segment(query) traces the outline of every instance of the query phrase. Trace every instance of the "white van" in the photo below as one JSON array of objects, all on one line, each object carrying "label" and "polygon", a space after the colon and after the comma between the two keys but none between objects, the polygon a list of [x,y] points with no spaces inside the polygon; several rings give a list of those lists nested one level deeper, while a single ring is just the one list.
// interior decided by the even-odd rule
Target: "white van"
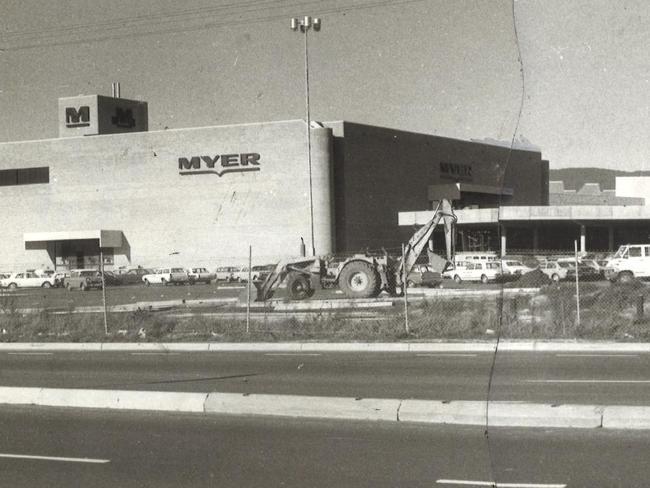
[{"label": "white van", "polygon": [[608,261],[605,273],[608,279],[612,281],[629,282],[636,278],[650,278],[650,244],[627,244],[619,247],[613,258]]}]

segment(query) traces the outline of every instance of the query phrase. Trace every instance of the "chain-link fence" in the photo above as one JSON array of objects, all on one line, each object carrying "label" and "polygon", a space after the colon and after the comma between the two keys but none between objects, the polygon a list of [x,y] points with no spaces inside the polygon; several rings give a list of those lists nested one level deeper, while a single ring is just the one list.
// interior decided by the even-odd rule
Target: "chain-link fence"
[{"label": "chain-link fence", "polygon": [[249,259],[233,258],[228,266],[205,266],[211,275],[208,283],[152,283],[147,287],[143,278],[151,270],[135,265],[137,281],[120,280],[129,270],[107,270],[105,275],[106,289],[82,291],[59,288],[0,288],[0,341],[42,340],[63,341],[103,340],[122,341],[306,341],[491,340],[497,337],[512,339],[558,339],[647,340],[650,336],[645,304],[648,300],[648,286],[638,279],[623,283],[605,279],[603,271],[585,264],[588,260],[599,261],[600,256],[585,256],[576,263],[576,257],[550,252],[494,258],[504,269],[520,265],[524,268],[485,282],[480,277],[465,275],[458,281],[448,272],[429,280],[423,278],[427,267],[416,266],[406,281],[407,288],[381,292],[376,298],[351,298],[334,282],[327,283],[304,300],[293,300],[285,278],[265,300],[259,300],[257,287],[276,262],[272,256],[256,256],[253,248]]}]

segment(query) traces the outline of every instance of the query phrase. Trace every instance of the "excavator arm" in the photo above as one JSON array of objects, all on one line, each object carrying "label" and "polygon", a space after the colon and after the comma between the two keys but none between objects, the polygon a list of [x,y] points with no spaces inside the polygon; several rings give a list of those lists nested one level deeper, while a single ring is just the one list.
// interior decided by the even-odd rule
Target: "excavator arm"
[{"label": "excavator arm", "polygon": [[451,206],[451,201],[444,199],[439,202],[432,218],[422,227],[415,232],[409,241],[405,246],[403,256],[399,263],[397,271],[397,277],[401,282],[401,277],[408,276],[412,269],[417,259],[430,239],[435,229],[442,219],[444,226],[447,262],[452,260],[452,236],[453,226],[456,221],[456,217],[453,213]]}]

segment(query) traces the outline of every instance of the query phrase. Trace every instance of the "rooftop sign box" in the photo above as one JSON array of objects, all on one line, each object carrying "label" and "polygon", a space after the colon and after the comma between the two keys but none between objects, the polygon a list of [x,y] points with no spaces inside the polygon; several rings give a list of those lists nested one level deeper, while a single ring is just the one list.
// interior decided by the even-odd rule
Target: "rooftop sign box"
[{"label": "rooftop sign box", "polygon": [[72,137],[93,135],[112,134],[130,132],[142,132],[148,130],[148,106],[146,102],[96,95],[59,98],[58,103],[59,137]]}]

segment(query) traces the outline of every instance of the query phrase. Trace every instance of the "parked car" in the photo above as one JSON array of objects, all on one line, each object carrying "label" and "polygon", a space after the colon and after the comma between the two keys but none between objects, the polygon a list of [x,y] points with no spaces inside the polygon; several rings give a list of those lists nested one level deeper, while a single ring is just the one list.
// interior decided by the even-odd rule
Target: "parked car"
[{"label": "parked car", "polygon": [[645,279],[650,278],[650,245],[640,244],[627,244],[619,247],[614,256],[608,261],[605,273],[606,277],[612,281],[629,282],[636,278],[640,278]]},{"label": "parked car", "polygon": [[192,284],[199,282],[203,282],[209,284],[216,279],[216,274],[208,271],[205,267],[201,267],[188,268],[188,274],[189,282]]},{"label": "parked car", "polygon": [[141,278],[144,283],[148,286],[152,284],[162,284],[163,286],[169,284],[184,284],[189,283],[189,277],[186,271],[182,268],[178,267],[172,268],[161,268],[156,270],[152,273],[143,275]]},{"label": "parked car", "polygon": [[93,288],[102,289],[102,280],[100,272],[95,269],[78,269],[70,271],[70,276],[65,278],[65,285],[66,289],[71,290],[80,289],[78,290],[85,291]]},{"label": "parked car", "polygon": [[525,265],[520,261],[506,258],[506,259],[501,260],[502,269],[506,272],[512,275],[521,275],[533,270],[531,268]]},{"label": "parked car", "polygon": [[578,273],[578,280],[596,280],[600,278],[600,274],[599,271],[592,267],[581,263],[579,263],[577,269],[575,264],[568,269],[567,274],[567,280],[575,280],[576,272],[576,268]]},{"label": "parked car", "polygon": [[443,279],[441,274],[430,269],[428,265],[420,264],[416,264],[408,275],[407,284],[408,287],[434,287],[438,286],[442,283]]},{"label": "parked car", "polygon": [[594,269],[599,278],[604,277],[604,271],[606,267],[607,260],[586,259],[581,259],[580,263],[593,269]]},{"label": "parked car", "polygon": [[252,281],[258,281],[272,271],[276,266],[276,264],[267,264],[265,265],[258,265],[252,267]]},{"label": "parked car", "polygon": [[568,262],[548,261],[539,263],[539,269],[550,278],[555,282],[566,279],[568,271],[571,266]]},{"label": "parked car", "polygon": [[48,269],[38,269],[34,271],[38,277],[54,277],[54,287],[60,287],[64,286],[64,282],[65,274],[63,273]]},{"label": "parked car", "polygon": [[245,267],[237,268],[235,269],[237,270],[233,272],[233,280],[239,282],[244,282],[248,281],[249,277],[249,269],[246,265]]},{"label": "parked car", "polygon": [[465,267],[453,267],[443,272],[443,278],[449,278],[459,283],[463,281],[470,281],[486,283],[503,279],[509,273],[504,273],[501,267],[500,262],[496,261],[489,261],[487,262],[466,262]]},{"label": "parked car", "polygon": [[29,271],[27,272],[13,273],[8,277],[0,280],[0,287],[5,287],[10,289],[21,288],[39,288],[37,287],[47,288],[54,287],[56,284],[54,276],[40,276],[33,272]]},{"label": "parked car", "polygon": [[225,281],[230,282],[235,281],[234,273],[240,269],[235,267],[229,266],[222,267],[218,267],[216,270],[216,279],[219,281]]},{"label": "parked car", "polygon": [[108,271],[105,272],[105,281],[107,286],[116,286],[140,284],[143,282],[142,277],[147,274],[151,274],[154,270],[143,268],[133,268],[126,270],[122,270],[122,272]]}]

